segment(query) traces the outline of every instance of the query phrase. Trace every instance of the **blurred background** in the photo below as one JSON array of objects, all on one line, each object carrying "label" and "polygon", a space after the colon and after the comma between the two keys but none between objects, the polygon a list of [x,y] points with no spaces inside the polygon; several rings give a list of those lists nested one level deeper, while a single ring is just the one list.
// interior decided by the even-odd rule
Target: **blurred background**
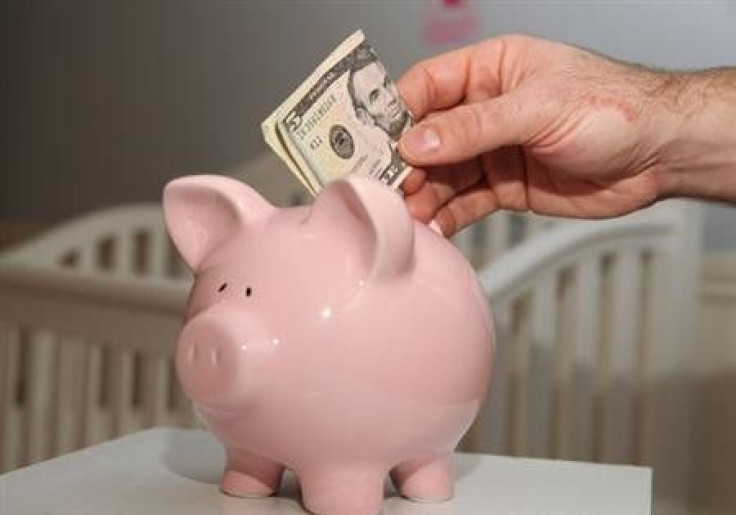
[{"label": "blurred background", "polygon": [[[569,42],[623,59],[663,68],[689,69],[736,64],[736,1],[660,1],[636,2],[429,0],[1,0],[0,11],[0,249],[25,241],[65,220],[116,205],[158,201],[164,184],[175,176],[199,173],[234,173],[247,180],[251,164],[266,152],[259,123],[304,80],[333,47],[357,28],[362,28],[395,79],[418,59],[502,33],[520,32]],[[736,513],[736,315],[736,208],[700,202],[703,214],[702,239],[694,240],[698,281],[692,365],[694,393],[692,443],[689,496],[693,514],[710,515]],[[280,176],[270,188],[261,168],[257,180],[273,198],[288,178]],[[668,285],[674,293],[679,286],[675,280]]]},{"label": "blurred background", "polygon": [[[0,221],[19,232],[115,203],[158,199],[164,182],[175,175],[232,170],[264,150],[259,124],[312,70],[333,47],[356,28],[363,28],[395,79],[416,60],[468,42],[507,32],[522,32],[574,43],[621,58],[659,67],[684,69],[733,64],[736,53],[736,5],[732,2],[636,2],[417,0],[266,1],[234,0],[3,0],[0,4],[0,54],[3,63],[0,87]],[[717,206],[706,207],[705,247],[716,250],[736,247],[736,212]]]}]

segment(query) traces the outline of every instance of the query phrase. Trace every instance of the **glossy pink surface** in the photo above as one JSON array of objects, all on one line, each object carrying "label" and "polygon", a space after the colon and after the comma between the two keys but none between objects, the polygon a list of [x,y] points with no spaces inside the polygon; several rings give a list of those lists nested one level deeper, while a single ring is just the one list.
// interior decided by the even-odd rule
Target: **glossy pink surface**
[{"label": "glossy pink surface", "polygon": [[164,192],[165,215],[170,235],[196,278],[175,356],[180,382],[212,432],[224,443],[228,457],[222,489],[236,496],[270,495],[277,489],[284,467],[292,468],[300,480],[304,504],[311,512],[338,515],[374,514],[381,510],[384,477],[389,473],[403,495],[420,500],[443,500],[452,496],[451,452],[471,423],[486,392],[492,361],[493,329],[487,305],[473,271],[462,255],[441,235],[411,219],[400,196],[376,180],[353,177],[331,183],[309,207],[276,209],[244,183],[218,176],[191,176],[170,182]]}]

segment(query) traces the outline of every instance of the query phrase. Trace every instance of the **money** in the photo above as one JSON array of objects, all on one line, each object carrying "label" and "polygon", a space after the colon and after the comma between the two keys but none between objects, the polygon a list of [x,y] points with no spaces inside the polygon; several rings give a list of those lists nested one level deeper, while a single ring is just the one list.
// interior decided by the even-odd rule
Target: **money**
[{"label": "money", "polygon": [[316,69],[261,125],[267,143],[314,196],[329,182],[347,174],[356,173],[373,177],[396,189],[412,169],[400,157],[396,147],[401,134],[414,123],[398,92],[372,47],[366,42],[363,32],[359,30],[346,39]]}]

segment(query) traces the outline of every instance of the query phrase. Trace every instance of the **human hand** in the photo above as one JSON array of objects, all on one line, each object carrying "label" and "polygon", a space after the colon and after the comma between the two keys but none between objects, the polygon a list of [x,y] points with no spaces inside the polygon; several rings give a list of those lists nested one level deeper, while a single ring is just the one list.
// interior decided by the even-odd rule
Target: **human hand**
[{"label": "human hand", "polygon": [[406,105],[420,123],[402,137],[399,147],[402,157],[416,168],[403,184],[408,209],[421,221],[436,220],[447,237],[497,209],[528,210],[547,215],[594,218],[616,216],[649,205],[673,189],[663,161],[663,149],[675,139],[679,124],[674,112],[686,79],[679,75],[659,72],[614,61],[571,46],[523,36],[503,36],[416,63],[397,83]]}]

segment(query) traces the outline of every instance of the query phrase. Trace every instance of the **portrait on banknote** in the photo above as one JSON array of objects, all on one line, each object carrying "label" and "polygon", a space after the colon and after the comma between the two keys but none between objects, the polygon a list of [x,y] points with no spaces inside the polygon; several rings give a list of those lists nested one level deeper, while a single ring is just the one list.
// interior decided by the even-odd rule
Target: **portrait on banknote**
[{"label": "portrait on banknote", "polygon": [[385,68],[369,46],[361,46],[356,49],[353,56],[347,84],[354,109],[357,117],[365,124],[373,124],[382,129],[393,141],[397,141],[409,124],[410,117],[399,95],[396,85],[391,81]]},{"label": "portrait on banknote", "polygon": [[268,141],[313,192],[319,191],[325,184],[343,175],[355,173],[371,176],[394,187],[398,186],[411,169],[401,159],[396,147],[401,134],[412,124],[411,118],[385,68],[370,45],[365,40],[362,32],[358,31],[340,45],[264,124],[264,132]]},{"label": "portrait on banknote", "polygon": [[411,118],[400,97],[396,85],[389,77],[386,69],[370,46],[362,45],[357,48],[350,57],[350,70],[348,74],[347,84],[348,90],[356,116],[364,125],[380,128],[387,135],[388,160],[379,179],[385,182],[391,182],[394,177],[401,173],[403,164],[398,153],[397,147],[400,136],[410,125]]}]

